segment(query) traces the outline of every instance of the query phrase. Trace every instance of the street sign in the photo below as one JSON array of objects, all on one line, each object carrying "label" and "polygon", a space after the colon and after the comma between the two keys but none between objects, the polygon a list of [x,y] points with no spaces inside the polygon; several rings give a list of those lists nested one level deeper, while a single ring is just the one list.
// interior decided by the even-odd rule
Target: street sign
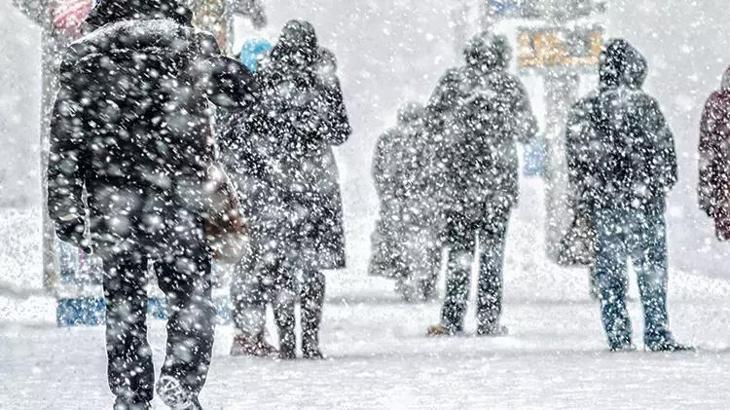
[{"label": "street sign", "polygon": [[549,19],[575,19],[588,16],[592,14],[605,12],[606,6],[606,0],[482,0],[487,2],[487,9],[490,14],[499,18]]},{"label": "street sign", "polygon": [[568,70],[574,72],[578,71],[595,72],[599,60],[604,38],[604,29],[594,25],[593,27],[566,28],[558,27],[519,28],[517,36],[517,67],[524,72],[537,72]]}]

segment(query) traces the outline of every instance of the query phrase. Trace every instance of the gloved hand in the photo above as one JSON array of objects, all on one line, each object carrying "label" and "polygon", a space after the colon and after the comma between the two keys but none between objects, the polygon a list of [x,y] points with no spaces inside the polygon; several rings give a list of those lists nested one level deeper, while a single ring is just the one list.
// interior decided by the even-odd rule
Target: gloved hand
[{"label": "gloved hand", "polygon": [[69,215],[64,217],[60,218],[56,222],[55,228],[57,236],[63,241],[74,245],[78,247],[88,254],[93,253],[89,242],[85,237],[85,230],[86,224],[83,217],[76,215]]}]

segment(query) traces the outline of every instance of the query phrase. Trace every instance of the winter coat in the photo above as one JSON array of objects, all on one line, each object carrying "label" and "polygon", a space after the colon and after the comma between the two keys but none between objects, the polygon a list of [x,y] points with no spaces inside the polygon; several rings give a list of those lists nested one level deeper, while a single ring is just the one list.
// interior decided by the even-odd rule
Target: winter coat
[{"label": "winter coat", "polygon": [[235,118],[226,138],[237,153],[238,165],[233,165],[242,182],[240,186],[247,213],[261,241],[278,240],[285,256],[302,256],[298,262],[318,269],[339,269],[345,267],[345,246],[343,210],[338,171],[332,147],[345,143],[351,132],[339,82],[333,73],[323,77],[317,70],[318,47],[313,29],[308,23],[289,22],[267,61],[263,62],[257,76],[261,87],[260,104],[248,118]]},{"label": "winter coat", "polygon": [[599,69],[600,87],[598,92],[577,103],[569,116],[568,133],[568,150],[571,182],[577,191],[582,192],[582,206],[588,209],[616,204],[647,203],[661,202],[677,181],[677,163],[674,139],[657,101],[641,89],[647,73],[647,63],[645,58],[625,40],[610,40],[604,48]]},{"label": "winter coat", "polygon": [[509,64],[511,50],[503,36],[488,36],[474,38],[466,48],[467,65],[456,72],[450,71],[441,83],[449,88],[435,91],[431,106],[441,119],[430,123],[443,123],[443,132],[435,143],[439,146],[441,181],[445,213],[457,214],[466,219],[472,224],[486,226],[499,220],[505,221],[510,209],[518,202],[518,165],[517,142],[527,143],[537,134],[537,122],[531,110],[526,90],[520,80],[506,71]]},{"label": "winter coat", "polygon": [[221,56],[215,41],[210,35],[195,32],[190,24],[191,14],[175,0],[119,0],[103,2],[93,10],[86,22],[91,32],[68,47],[61,69],[61,89],[56,100],[52,121],[51,158],[48,169],[48,206],[60,237],[79,242],[78,236],[84,229],[85,208],[89,210],[91,244],[105,259],[122,252],[161,255],[173,248],[185,248],[185,243],[201,242],[206,198],[205,185],[213,158],[214,141],[209,115],[210,102],[232,109],[239,109],[250,103],[251,76],[239,63]]},{"label": "winter coat", "polygon": [[705,106],[701,121],[699,150],[700,156],[699,170],[700,176],[698,195],[701,208],[715,220],[718,238],[725,240],[730,240],[730,147],[730,94],[730,67],[724,74],[721,88],[710,96]]},{"label": "winter coat", "polygon": [[611,40],[604,47],[599,68],[599,88],[574,104],[569,112],[566,127],[566,150],[571,210],[573,214],[573,222],[562,242],[561,261],[567,264],[592,264],[594,256],[595,227],[592,213],[599,207],[618,204],[629,204],[637,200],[641,203],[655,203],[662,200],[677,181],[677,164],[673,136],[656,101],[641,90],[647,74],[648,62],[638,51],[623,40]]}]

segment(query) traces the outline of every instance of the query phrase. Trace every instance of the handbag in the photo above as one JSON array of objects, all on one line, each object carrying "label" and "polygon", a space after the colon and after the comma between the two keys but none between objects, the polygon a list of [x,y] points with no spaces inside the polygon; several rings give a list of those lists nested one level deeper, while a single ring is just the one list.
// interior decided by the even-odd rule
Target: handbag
[{"label": "handbag", "polygon": [[236,190],[227,174],[219,164],[215,164],[208,167],[204,191],[205,198],[203,214],[204,221],[206,242],[214,260],[223,264],[234,264],[239,262],[247,251],[249,246],[247,227],[241,212],[241,204]]}]

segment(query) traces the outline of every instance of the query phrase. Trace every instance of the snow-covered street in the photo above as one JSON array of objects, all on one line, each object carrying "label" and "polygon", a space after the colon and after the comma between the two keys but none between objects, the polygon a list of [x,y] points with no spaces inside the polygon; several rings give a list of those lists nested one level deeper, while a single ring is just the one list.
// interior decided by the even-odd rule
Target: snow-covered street
[{"label": "snow-covered street", "polygon": [[[607,351],[599,323],[598,306],[587,298],[583,274],[577,271],[558,276],[544,272],[527,272],[508,276],[505,322],[510,328],[510,336],[492,339],[461,337],[450,339],[429,339],[424,336],[426,326],[437,318],[438,304],[403,306],[391,292],[388,282],[371,281],[345,273],[333,277],[323,330],[323,346],[330,359],[323,362],[277,362],[268,360],[232,358],[227,355],[232,333],[230,326],[219,327],[212,370],[201,400],[206,409],[297,408],[637,408],[726,408],[730,393],[726,388],[730,370],[728,283],[675,274],[673,278],[671,309],[673,327],[679,339],[699,345],[699,353],[656,354],[643,352],[612,354]],[[33,325],[4,325],[0,331],[0,374],[0,401],[3,409],[78,409],[109,408],[113,399],[106,386],[105,371],[106,364],[102,328],[57,329],[52,323]],[[155,321],[150,332],[158,365],[164,344],[164,327]],[[638,303],[633,303],[634,328],[641,326]]]},{"label": "snow-covered street", "polygon": [[[390,281],[368,278],[365,273],[371,220],[364,219],[362,224],[350,224],[352,269],[329,274],[329,292],[321,343],[329,359],[323,362],[282,362],[228,357],[233,330],[228,326],[219,326],[213,363],[201,400],[206,409],[310,408],[575,408],[686,408],[723,409],[730,398],[727,383],[730,373],[730,281],[674,270],[670,274],[670,317],[677,339],[700,347],[697,353],[658,354],[641,351],[641,311],[635,286],[632,282],[632,315],[638,352],[616,354],[608,353],[600,323],[598,303],[589,300],[586,271],[560,269],[545,259],[540,232],[541,220],[530,204],[540,202],[539,185],[527,180],[523,204],[513,219],[507,255],[504,324],[509,327],[510,336],[491,339],[472,337],[433,339],[425,337],[426,328],[437,320],[440,304],[405,305],[395,296]],[[52,301],[32,298],[14,306],[0,296],[0,314],[6,319],[0,328],[0,401],[2,409],[89,409],[110,407],[113,399],[106,385],[104,338],[102,327],[62,329],[55,328]],[[150,333],[158,370],[163,353],[165,332],[161,322],[154,321]],[[471,309],[466,329],[474,330],[473,313]]]}]

